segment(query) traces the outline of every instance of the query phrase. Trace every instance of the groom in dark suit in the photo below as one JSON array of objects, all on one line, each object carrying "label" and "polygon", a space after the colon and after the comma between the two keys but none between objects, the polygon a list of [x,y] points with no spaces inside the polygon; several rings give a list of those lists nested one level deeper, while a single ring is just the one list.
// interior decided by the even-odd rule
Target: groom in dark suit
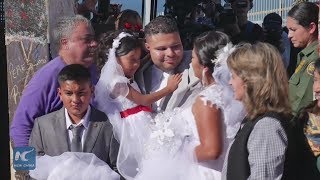
[{"label": "groom in dark suit", "polygon": [[91,97],[93,96],[94,88],[90,80],[90,73],[88,69],[78,64],[71,64],[73,65],[68,65],[61,70],[58,76],[58,81],[60,86],[58,89],[58,93],[63,104],[63,108],[59,110],[40,117],[36,119],[29,141],[29,145],[35,147],[37,153],[40,155],[46,154],[50,156],[56,156],[68,151],[93,153],[99,158],[107,163],[112,168],[116,171],[116,162],[119,145],[113,136],[112,126],[104,113],[90,106]]}]

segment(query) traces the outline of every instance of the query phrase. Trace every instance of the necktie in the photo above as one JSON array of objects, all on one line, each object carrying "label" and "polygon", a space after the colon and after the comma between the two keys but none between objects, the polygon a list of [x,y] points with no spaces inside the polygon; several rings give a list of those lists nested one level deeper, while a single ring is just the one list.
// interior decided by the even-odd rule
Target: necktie
[{"label": "necktie", "polygon": [[81,134],[81,132],[82,128],[83,130],[83,124],[79,124],[81,125],[75,126],[71,125],[70,128],[72,132],[73,136],[71,143],[71,152],[82,152]]}]

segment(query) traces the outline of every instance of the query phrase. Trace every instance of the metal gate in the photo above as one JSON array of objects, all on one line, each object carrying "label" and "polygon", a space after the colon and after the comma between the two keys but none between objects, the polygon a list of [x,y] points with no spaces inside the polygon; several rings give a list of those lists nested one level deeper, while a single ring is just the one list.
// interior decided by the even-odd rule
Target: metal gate
[{"label": "metal gate", "polygon": [[[283,26],[285,26],[286,22],[287,14],[296,0],[254,0],[253,3],[253,7],[249,13],[248,15],[248,19],[251,21],[252,21],[261,25],[263,21],[263,18],[268,14],[273,12],[277,13],[282,17],[283,21]],[[319,0],[307,0],[310,2],[316,2]]]}]

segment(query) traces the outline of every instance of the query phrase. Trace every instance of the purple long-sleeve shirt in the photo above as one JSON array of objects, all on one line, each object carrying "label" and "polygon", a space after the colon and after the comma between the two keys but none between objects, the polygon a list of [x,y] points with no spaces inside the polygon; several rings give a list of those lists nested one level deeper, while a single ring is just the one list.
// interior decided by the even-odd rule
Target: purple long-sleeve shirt
[{"label": "purple long-sleeve shirt", "polygon": [[[10,129],[10,135],[13,141],[15,147],[28,146],[29,140],[30,135],[33,127],[35,118],[39,117],[62,108],[63,105],[58,94],[57,90],[59,86],[58,82],[57,77],[61,69],[66,66],[60,55],[49,62],[37,71],[27,85],[24,90],[19,103],[15,112],[13,120]],[[97,75],[96,68],[94,65],[90,67],[91,74],[93,83],[96,84],[97,80]]]}]

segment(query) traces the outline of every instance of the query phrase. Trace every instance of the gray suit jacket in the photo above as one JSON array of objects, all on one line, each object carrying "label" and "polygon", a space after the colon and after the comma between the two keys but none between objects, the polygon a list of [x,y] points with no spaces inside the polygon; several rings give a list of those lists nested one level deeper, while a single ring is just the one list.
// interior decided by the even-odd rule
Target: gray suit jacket
[{"label": "gray suit jacket", "polygon": [[[65,152],[70,151],[68,140],[68,131],[66,127],[65,111],[64,107],[59,110],[40,117],[35,119],[34,126],[29,141],[29,145],[35,147],[37,154],[46,154],[50,156],[55,156],[60,155]],[[112,168],[116,171],[116,162],[118,151],[119,146],[118,142],[114,139],[113,134],[113,129],[106,115],[102,112],[96,109],[91,106],[91,112],[89,121],[89,126],[86,133],[86,136],[83,147],[83,152],[87,152],[95,154],[99,158],[107,163]]]},{"label": "gray suit jacket", "polygon": [[[194,73],[191,64],[191,51],[184,51],[184,55],[182,60],[179,66],[175,69],[175,73],[182,73],[182,80],[177,89],[171,94],[162,99],[160,104],[162,110],[171,109],[182,106],[184,103],[192,93],[194,89],[197,89],[199,83],[199,79],[193,75],[195,74]],[[146,63],[137,71],[135,75],[135,79],[138,84],[141,91],[145,94],[149,94],[152,88],[152,67],[153,63],[151,59]]]}]

